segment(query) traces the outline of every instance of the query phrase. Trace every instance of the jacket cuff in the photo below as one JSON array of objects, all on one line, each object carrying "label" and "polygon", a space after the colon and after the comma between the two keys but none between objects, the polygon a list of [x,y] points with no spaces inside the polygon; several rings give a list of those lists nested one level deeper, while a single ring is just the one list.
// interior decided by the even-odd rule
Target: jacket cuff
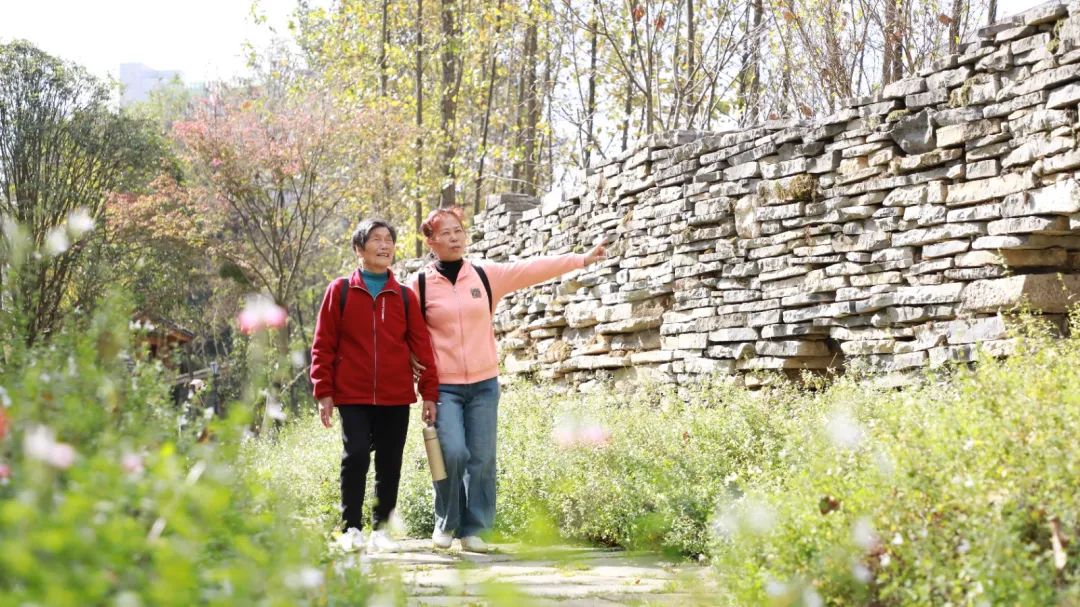
[{"label": "jacket cuff", "polygon": [[333,391],[332,387],[325,386],[321,385],[317,385],[314,389],[314,396],[316,400],[319,400],[326,397],[333,397]]}]

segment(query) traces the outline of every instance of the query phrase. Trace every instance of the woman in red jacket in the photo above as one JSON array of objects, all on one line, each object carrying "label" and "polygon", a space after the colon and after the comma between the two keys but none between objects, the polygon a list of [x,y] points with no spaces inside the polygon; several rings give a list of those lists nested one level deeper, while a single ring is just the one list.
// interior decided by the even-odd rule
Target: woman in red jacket
[{"label": "woman in red jacket", "polygon": [[409,405],[416,401],[410,359],[410,352],[428,368],[419,376],[419,389],[424,401],[422,419],[429,424],[435,421],[438,380],[429,334],[415,294],[398,283],[390,269],[394,253],[397,232],[385,221],[375,219],[362,221],[352,237],[352,245],[361,266],[349,276],[333,280],[326,290],[316,325],[312,350],[311,376],[322,422],[329,429],[335,406],[341,415],[344,448],[340,476],[346,548],[354,548],[362,544],[362,508],[372,446],[375,453],[375,502],[370,546],[374,550],[390,551],[398,548],[383,527],[397,503],[401,464],[409,417]]}]

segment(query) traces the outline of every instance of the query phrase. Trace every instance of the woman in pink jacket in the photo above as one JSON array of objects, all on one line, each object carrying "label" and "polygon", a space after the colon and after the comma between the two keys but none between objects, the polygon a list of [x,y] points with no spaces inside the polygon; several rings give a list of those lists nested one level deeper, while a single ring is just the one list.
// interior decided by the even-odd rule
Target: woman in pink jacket
[{"label": "woman in pink jacket", "polygon": [[467,240],[460,209],[441,209],[431,212],[421,229],[436,259],[411,278],[409,285],[418,295],[434,349],[439,382],[436,427],[446,464],[447,478],[435,483],[435,526],[432,538],[435,548],[449,548],[455,536],[460,537],[463,550],[486,553],[488,547],[480,535],[493,528],[496,499],[496,434],[499,394],[497,353],[492,321],[493,311],[502,297],[519,289],[534,285],[603,259],[606,252],[601,244],[586,253],[534,258],[511,263],[487,263],[477,266],[464,259]]}]

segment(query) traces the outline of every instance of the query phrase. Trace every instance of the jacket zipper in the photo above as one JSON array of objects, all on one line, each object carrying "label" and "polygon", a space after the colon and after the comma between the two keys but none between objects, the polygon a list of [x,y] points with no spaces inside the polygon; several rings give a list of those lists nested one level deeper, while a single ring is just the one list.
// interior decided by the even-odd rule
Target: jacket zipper
[{"label": "jacket zipper", "polygon": [[377,338],[377,327],[376,323],[377,317],[376,310],[377,312],[378,297],[376,294],[373,298],[373,314],[372,318],[373,336],[373,394],[372,403],[373,405],[378,404],[376,399],[377,389],[377,380],[378,376],[377,365],[377,355],[378,351]]}]

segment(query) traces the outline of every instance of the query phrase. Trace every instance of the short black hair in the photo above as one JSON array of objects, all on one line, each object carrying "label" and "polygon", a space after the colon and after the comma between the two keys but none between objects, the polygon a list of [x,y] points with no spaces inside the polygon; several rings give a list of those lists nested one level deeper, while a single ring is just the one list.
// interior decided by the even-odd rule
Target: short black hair
[{"label": "short black hair", "polygon": [[366,219],[361,221],[352,236],[352,244],[353,248],[364,248],[372,232],[376,229],[381,227],[389,230],[392,241],[396,244],[396,230],[390,223],[382,219],[375,218],[371,219]]}]

